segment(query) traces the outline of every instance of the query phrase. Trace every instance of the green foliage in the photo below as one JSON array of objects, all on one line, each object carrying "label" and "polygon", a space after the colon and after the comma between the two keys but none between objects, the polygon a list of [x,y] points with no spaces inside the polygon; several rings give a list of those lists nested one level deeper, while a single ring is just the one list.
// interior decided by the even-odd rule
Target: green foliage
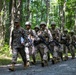
[{"label": "green foliage", "polygon": [[0,56],[10,57],[9,56],[11,55],[9,50],[9,46],[6,42],[2,48],[1,48],[0,52]]},{"label": "green foliage", "polygon": [[[52,20],[53,22],[53,20],[56,21],[58,28],[61,24],[60,20],[61,21],[59,14],[60,8],[59,10],[59,5],[62,5],[63,6],[65,2],[66,1],[65,15],[64,13],[64,15],[66,19],[65,28],[69,28],[67,29],[73,28],[73,27],[75,23],[75,14],[76,0],[75,0],[47,0],[51,2],[50,3],[49,9],[47,9],[46,0],[29,0],[30,1],[29,4],[29,10],[27,8],[27,2],[28,0],[22,0],[22,5],[21,9],[22,9],[21,15],[22,19],[21,26],[24,27],[25,27],[26,18],[28,14],[28,10],[30,13],[32,15],[29,16],[28,21],[30,21],[32,24],[32,28],[36,27],[34,26],[38,24],[39,25],[41,21],[43,21],[47,22],[47,12],[48,10],[49,18],[49,23],[47,23],[49,27]],[[6,7],[2,9],[6,10],[4,11],[3,11],[0,13],[3,17],[3,22],[2,22],[5,27],[5,41],[8,42],[9,42],[9,30],[10,24],[9,26],[10,22],[9,24],[10,20],[9,22],[9,15],[10,17],[9,12],[9,2],[12,0],[5,0],[2,2],[6,1]]]},{"label": "green foliage", "polygon": [[11,63],[11,60],[9,59],[0,58],[0,65],[7,65]]},{"label": "green foliage", "polygon": [[74,0],[68,0],[66,4],[66,8],[67,16],[66,14],[67,19],[66,26],[68,29],[73,28],[75,22],[74,22],[75,10],[75,3],[76,1]]}]

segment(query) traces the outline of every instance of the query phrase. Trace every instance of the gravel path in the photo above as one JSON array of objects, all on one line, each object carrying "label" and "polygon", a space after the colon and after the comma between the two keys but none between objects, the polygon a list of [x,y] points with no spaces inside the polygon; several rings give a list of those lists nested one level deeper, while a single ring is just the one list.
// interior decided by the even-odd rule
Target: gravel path
[{"label": "gravel path", "polygon": [[12,72],[8,70],[8,66],[1,66],[0,69],[0,75],[76,75],[76,59],[70,59],[67,61],[65,61],[52,65],[50,61],[49,64],[49,66],[47,67],[42,67],[40,66],[42,65],[38,64],[35,66],[33,65],[26,69],[23,69],[23,67],[20,63],[19,66],[17,63],[16,68],[17,69],[13,72]]}]

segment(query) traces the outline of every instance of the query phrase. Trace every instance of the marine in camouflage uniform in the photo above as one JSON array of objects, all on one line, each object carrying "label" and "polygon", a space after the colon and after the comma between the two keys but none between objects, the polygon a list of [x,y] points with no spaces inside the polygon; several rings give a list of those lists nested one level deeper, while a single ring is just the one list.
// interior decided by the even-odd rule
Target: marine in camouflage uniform
[{"label": "marine in camouflage uniform", "polygon": [[70,52],[72,56],[72,59],[76,58],[75,57],[75,50],[76,46],[75,48],[76,40],[76,35],[74,35],[74,31],[72,29],[70,32]]},{"label": "marine in camouflage uniform", "polygon": [[36,35],[35,31],[31,29],[31,23],[30,22],[26,22],[25,24],[25,28],[27,29],[25,29],[27,36],[28,34],[28,41],[29,41],[26,46],[25,48],[26,56],[26,57],[28,61],[28,65],[30,61],[30,57],[31,55],[33,60],[32,64],[35,64],[36,63],[35,56],[35,47],[33,43],[35,39]]},{"label": "marine in camouflage uniform", "polygon": [[[40,38],[38,36],[40,28],[37,24],[34,29],[36,33],[36,37],[37,36],[35,40],[35,44],[34,42],[35,45],[36,53],[39,53],[41,58],[41,60],[43,60],[43,56],[40,50]],[[50,60],[50,54],[48,50],[47,54],[48,52],[48,60]]]},{"label": "marine in camouflage uniform", "polygon": [[[17,61],[18,53],[20,54],[24,63],[24,67],[26,67],[27,60],[26,59],[26,55],[24,49],[24,45],[27,41],[27,36],[25,30],[25,28],[24,30],[21,26],[20,28],[20,23],[18,19],[16,19],[15,22],[14,28],[12,32],[12,39],[11,43],[12,53],[13,54],[12,57],[12,64],[10,68],[9,69],[9,70],[14,71],[15,69],[15,65]],[[24,40],[24,42],[21,42],[21,36]]]},{"label": "marine in camouflage uniform", "polygon": [[62,45],[61,40],[62,32],[60,28],[59,29],[59,44],[60,42],[59,53],[60,58],[63,62],[63,43]]},{"label": "marine in camouflage uniform", "polygon": [[63,34],[61,36],[61,42],[63,46],[64,59],[64,60],[68,60],[68,51],[70,51],[70,46],[69,48],[70,41],[70,37],[68,33],[68,30],[66,29],[64,29]]},{"label": "marine in camouflage uniform", "polygon": [[[42,36],[45,40],[44,41],[48,42],[52,41],[52,35],[50,31],[46,28],[46,23],[45,22],[41,22],[40,25],[40,30],[38,36]],[[48,50],[47,46],[43,43],[41,43],[40,42],[39,47],[41,54],[42,61],[41,62],[42,67],[43,67],[47,65],[48,65]],[[41,39],[40,38],[40,40],[41,40]]]},{"label": "marine in camouflage uniform", "polygon": [[40,38],[38,36],[40,28],[39,25],[36,25],[34,29],[36,34],[36,37],[34,42],[35,48],[36,52],[35,50],[36,54],[39,53],[42,60],[42,55],[39,49],[39,42]]},{"label": "marine in camouflage uniform", "polygon": [[[51,29],[50,30],[52,34],[53,38],[52,48],[53,50],[53,57],[52,62],[53,64],[59,62],[60,61],[59,52],[59,37],[60,39],[59,35],[59,31],[56,27],[56,24],[53,20],[51,24]],[[56,44],[56,42],[57,42],[57,43]]]}]

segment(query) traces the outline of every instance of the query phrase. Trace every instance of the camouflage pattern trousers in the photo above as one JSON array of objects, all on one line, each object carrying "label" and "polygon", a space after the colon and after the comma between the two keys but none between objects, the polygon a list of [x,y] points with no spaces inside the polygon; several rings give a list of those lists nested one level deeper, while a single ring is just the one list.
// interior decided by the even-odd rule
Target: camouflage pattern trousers
[{"label": "camouflage pattern trousers", "polygon": [[41,43],[40,45],[39,43],[39,50],[41,58],[43,61],[47,61],[48,57],[47,53],[48,55],[48,48],[46,47],[47,46]]},{"label": "camouflage pattern trousers", "polygon": [[69,46],[64,45],[66,44],[62,44],[62,46],[64,57],[68,57],[68,52],[70,48],[69,47]]},{"label": "camouflage pattern trousers", "polygon": [[30,57],[31,55],[34,60],[35,56],[35,47],[33,46],[26,46],[25,49],[26,57],[27,61],[30,61]]},{"label": "camouflage pattern trousers", "polygon": [[75,48],[71,43],[70,47],[70,51],[72,58],[75,58]]},{"label": "camouflage pattern trousers", "polygon": [[25,65],[27,60],[26,59],[26,55],[24,49],[24,47],[21,48],[13,48],[12,53],[13,54],[12,57],[12,63],[16,63],[17,62],[18,52],[20,54]]}]

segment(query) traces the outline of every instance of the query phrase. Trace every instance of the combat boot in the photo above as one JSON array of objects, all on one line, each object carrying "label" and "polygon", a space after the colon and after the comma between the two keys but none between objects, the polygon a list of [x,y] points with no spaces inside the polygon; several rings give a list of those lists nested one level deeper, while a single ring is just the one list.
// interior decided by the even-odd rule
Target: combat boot
[{"label": "combat boot", "polygon": [[63,61],[63,53],[61,51],[59,54],[60,59]]},{"label": "combat boot", "polygon": [[28,61],[25,65],[24,63],[24,68],[26,68],[30,66],[30,62]]},{"label": "combat boot", "polygon": [[9,66],[9,70],[11,71],[14,71],[15,69],[15,64],[12,64],[10,68]]},{"label": "combat boot", "polygon": [[30,62],[27,62],[26,65],[28,68],[30,66]]}]

